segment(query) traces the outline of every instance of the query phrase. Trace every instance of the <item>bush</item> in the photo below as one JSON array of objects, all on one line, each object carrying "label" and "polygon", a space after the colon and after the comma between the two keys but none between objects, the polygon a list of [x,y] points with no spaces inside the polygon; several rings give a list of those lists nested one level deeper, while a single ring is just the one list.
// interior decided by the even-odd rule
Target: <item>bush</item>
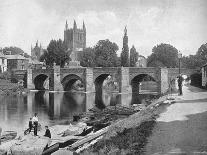
[{"label": "bush", "polygon": [[4,73],[0,73],[0,79],[2,79],[6,80],[11,78],[11,74],[8,72],[2,72]]},{"label": "bush", "polygon": [[198,87],[202,87],[202,74],[200,73],[195,73],[190,76],[191,80],[191,85]]}]

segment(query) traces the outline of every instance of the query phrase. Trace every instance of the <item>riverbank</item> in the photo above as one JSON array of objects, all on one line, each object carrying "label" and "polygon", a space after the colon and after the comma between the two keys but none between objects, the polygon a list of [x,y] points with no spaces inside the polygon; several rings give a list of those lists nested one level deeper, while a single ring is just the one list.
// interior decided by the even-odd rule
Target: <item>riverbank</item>
[{"label": "riverbank", "polygon": [[0,82],[0,95],[16,95],[20,94],[24,91],[24,87],[19,85],[18,83],[12,83],[8,80],[1,79]]},{"label": "riverbank", "polygon": [[155,124],[155,121],[158,115],[164,111],[167,107],[170,104],[174,102],[173,98],[168,99],[170,98],[167,96],[165,96],[161,97],[157,100],[152,101],[152,103],[144,109],[130,116],[111,125],[105,135],[95,144],[79,154],[83,155],[87,155],[110,154],[138,154],[142,153],[142,149],[144,145],[145,145],[147,141],[147,137],[150,135],[153,128]]}]

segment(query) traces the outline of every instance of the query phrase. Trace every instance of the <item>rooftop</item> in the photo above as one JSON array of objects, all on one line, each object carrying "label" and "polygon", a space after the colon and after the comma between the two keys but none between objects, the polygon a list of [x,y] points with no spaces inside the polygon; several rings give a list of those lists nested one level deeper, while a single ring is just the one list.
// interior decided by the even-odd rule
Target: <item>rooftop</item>
[{"label": "rooftop", "polygon": [[34,64],[38,65],[39,64],[43,64],[43,62],[41,62],[36,59],[28,58],[30,64]]},{"label": "rooftop", "polygon": [[5,55],[7,59],[15,59],[22,60],[26,60],[28,58],[23,57],[25,56],[19,55]]}]

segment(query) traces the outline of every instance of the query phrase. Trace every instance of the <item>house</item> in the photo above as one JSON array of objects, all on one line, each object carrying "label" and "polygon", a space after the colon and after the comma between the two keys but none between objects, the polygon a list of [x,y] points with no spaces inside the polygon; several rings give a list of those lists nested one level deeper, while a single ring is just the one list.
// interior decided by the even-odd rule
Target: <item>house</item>
[{"label": "house", "polygon": [[207,87],[207,63],[201,67],[202,77],[202,87]]},{"label": "house", "polygon": [[28,67],[32,69],[39,69],[43,67],[43,62],[38,61],[37,59],[29,58],[28,57],[29,65]]},{"label": "house", "polygon": [[1,52],[0,53],[0,73],[2,73],[6,71],[7,71],[7,59],[5,55]]},{"label": "house", "polygon": [[138,61],[136,63],[136,67],[147,67],[147,60],[144,56],[140,55],[138,57]]},{"label": "house", "polygon": [[29,64],[29,60],[23,56],[21,55],[5,55],[7,59],[7,70],[10,71],[15,69],[18,70],[24,70],[28,69]]}]

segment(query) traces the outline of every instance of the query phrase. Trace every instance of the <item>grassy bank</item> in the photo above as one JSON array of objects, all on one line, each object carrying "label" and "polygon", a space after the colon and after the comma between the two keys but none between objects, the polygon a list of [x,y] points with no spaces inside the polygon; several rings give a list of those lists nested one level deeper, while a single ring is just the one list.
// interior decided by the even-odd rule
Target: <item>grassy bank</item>
[{"label": "grassy bank", "polygon": [[12,83],[8,80],[1,79],[0,82],[0,95],[14,95],[21,94],[21,91],[22,93],[24,89],[21,85],[20,87],[17,83]]},{"label": "grassy bank", "polygon": [[127,118],[119,121],[112,125],[110,127],[108,131],[100,141],[99,141],[88,149],[81,153],[82,155],[86,155],[111,154],[118,154],[122,155],[129,154],[127,155],[134,154],[142,154],[144,146],[145,146],[147,142],[147,138],[152,132],[153,128],[156,123],[156,118],[161,112],[165,111],[168,105],[162,103],[167,97],[165,96],[155,101],[145,109],[139,112],[134,114]]}]

